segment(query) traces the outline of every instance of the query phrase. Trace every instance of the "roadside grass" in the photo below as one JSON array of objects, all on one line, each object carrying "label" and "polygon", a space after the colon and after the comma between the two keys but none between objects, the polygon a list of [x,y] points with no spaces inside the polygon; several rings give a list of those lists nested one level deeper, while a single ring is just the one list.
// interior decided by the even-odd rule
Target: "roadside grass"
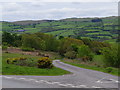
[{"label": "roadside grass", "polygon": [[[94,62],[88,62],[87,64],[79,61],[77,60],[69,60],[63,59],[65,60],[61,60],[62,62],[75,66],[82,68],[94,70],[102,72],[112,74],[110,75],[120,76],[120,73],[118,68],[109,67],[107,68],[102,67],[98,65],[94,65]],[[108,68],[111,68],[112,70],[110,73],[108,70]],[[99,61],[99,60],[98,59],[98,61]],[[89,63],[89,64],[88,65],[88,63]],[[90,66],[90,64],[91,64],[91,65]]]},{"label": "roadside grass", "polygon": [[94,55],[93,62],[94,62],[98,65],[102,67],[104,64],[103,59],[104,61],[104,59],[103,55]]},{"label": "roadside grass", "polygon": [[41,58],[37,56],[25,55],[13,53],[3,53],[2,58],[2,74],[5,75],[36,75],[51,76],[55,76],[60,75],[69,74],[71,73],[67,71],[56,67],[54,67],[51,69],[42,69],[34,67],[20,66],[12,64],[7,64],[6,61],[7,58],[24,57],[31,58],[34,60],[38,60],[36,59]]}]

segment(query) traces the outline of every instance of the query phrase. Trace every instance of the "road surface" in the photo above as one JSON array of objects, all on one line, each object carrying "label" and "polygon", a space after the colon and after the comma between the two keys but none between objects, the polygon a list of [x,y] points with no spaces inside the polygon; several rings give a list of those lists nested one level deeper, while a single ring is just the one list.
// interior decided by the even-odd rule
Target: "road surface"
[{"label": "road surface", "polygon": [[2,79],[2,88],[118,88],[118,82],[119,84],[118,78],[119,77],[115,76],[101,72],[92,70],[85,69],[70,65],[64,63],[59,61],[60,60],[56,60],[54,61],[53,62],[53,63],[55,66],[66,70],[72,72],[72,74],[59,76],[20,76],[10,75],[6,75],[0,76]]}]

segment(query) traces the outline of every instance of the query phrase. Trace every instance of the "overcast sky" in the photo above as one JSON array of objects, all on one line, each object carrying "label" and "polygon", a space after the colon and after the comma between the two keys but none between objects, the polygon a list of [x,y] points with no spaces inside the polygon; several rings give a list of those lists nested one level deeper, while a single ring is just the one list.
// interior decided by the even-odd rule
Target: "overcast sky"
[{"label": "overcast sky", "polygon": [[56,20],[57,19],[61,19],[75,17],[81,18],[84,17],[102,17],[113,16],[117,16],[118,14],[118,2],[35,2],[31,1],[33,2],[1,2],[0,4],[2,11],[1,10],[2,16],[2,20],[7,21],[12,21],[29,20],[38,20],[47,19],[51,20],[52,19]]}]

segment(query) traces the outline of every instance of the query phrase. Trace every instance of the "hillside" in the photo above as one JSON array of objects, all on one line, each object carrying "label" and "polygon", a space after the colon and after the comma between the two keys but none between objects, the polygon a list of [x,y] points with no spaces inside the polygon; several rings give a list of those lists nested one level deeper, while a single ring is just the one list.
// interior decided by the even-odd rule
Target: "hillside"
[{"label": "hillside", "polygon": [[116,16],[112,16],[114,17],[97,18],[68,18],[60,20],[39,20],[35,21],[29,20],[24,21],[8,22],[2,22],[2,30],[5,31],[15,33],[21,34],[24,33],[30,33],[41,32],[49,34],[51,34],[57,37],[62,36],[67,37],[82,38],[87,37],[96,40],[101,40],[99,41],[108,40],[116,40],[118,36],[118,17]]}]

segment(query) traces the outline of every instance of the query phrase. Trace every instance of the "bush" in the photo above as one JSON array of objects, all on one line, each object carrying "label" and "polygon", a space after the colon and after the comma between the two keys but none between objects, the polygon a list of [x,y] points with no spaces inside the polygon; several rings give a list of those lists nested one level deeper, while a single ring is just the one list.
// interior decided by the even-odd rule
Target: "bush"
[{"label": "bush", "polygon": [[30,58],[22,57],[18,57],[20,58],[7,58],[7,64],[13,64],[23,66],[36,67],[37,66],[37,62],[34,62],[34,60]]},{"label": "bush", "polygon": [[76,58],[76,52],[74,51],[69,51],[65,53],[65,57],[70,58],[68,59],[72,59]]},{"label": "bush", "polygon": [[6,62],[7,60],[7,64],[15,64],[17,62],[21,61],[22,62],[28,59],[24,57],[19,57],[21,58],[7,58]]},{"label": "bush", "polygon": [[27,47],[25,47],[20,48],[24,51],[34,51],[36,49]]},{"label": "bush", "polygon": [[82,61],[86,62],[87,61],[91,61],[91,57],[87,56],[83,56],[85,57],[82,57]]},{"label": "bush", "polygon": [[7,50],[8,47],[6,46],[2,46],[2,50]]},{"label": "bush", "polygon": [[113,70],[113,68],[111,67],[107,67],[106,70],[108,73],[112,72]]},{"label": "bush", "polygon": [[108,47],[102,49],[101,52],[103,54],[104,58],[104,62],[106,67],[118,67],[116,68],[120,67],[120,60],[117,58],[119,57],[118,54],[118,47],[116,46],[111,46],[110,48]]},{"label": "bush", "polygon": [[40,58],[37,63],[38,68],[52,68],[53,66],[52,61],[49,59],[51,58],[45,57],[41,58]]},{"label": "bush", "polygon": [[78,58],[82,58],[83,61],[89,61],[87,60],[91,61],[93,57],[93,54],[90,49],[87,45],[80,45],[82,46],[78,47],[78,52],[77,56]]}]

